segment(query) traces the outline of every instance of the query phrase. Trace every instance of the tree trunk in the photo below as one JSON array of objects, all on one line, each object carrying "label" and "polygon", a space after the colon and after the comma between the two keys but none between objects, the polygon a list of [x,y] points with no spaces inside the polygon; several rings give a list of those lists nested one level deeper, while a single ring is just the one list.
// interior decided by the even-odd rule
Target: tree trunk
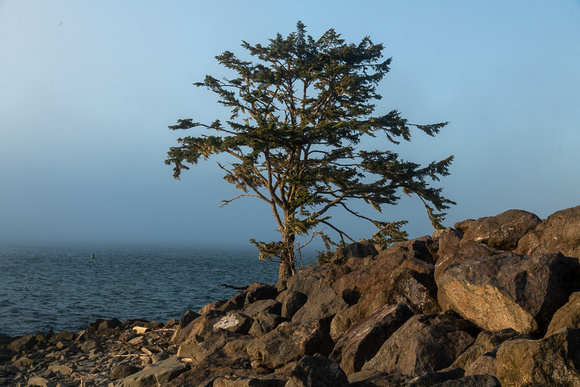
[{"label": "tree trunk", "polygon": [[283,241],[286,248],[282,253],[280,258],[281,258],[278,277],[279,282],[282,278],[294,276],[295,272],[295,263],[294,248],[295,234],[291,234],[289,235],[283,235]]}]

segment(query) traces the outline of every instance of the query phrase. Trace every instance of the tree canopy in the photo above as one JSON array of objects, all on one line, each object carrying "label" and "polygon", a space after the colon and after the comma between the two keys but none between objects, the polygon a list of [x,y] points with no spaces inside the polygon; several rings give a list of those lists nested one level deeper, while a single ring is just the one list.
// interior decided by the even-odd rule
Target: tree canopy
[{"label": "tree canopy", "polygon": [[[209,75],[195,86],[205,87],[217,95],[218,101],[232,113],[225,122],[200,123],[190,119],[181,119],[169,129],[201,129],[201,134],[178,139],[178,146],[170,147],[166,164],[173,166],[174,177],[178,179],[188,165],[221,153],[230,154],[232,163],[218,164],[225,174],[224,179],[240,190],[240,195],[223,201],[224,205],[243,197],[257,198],[270,205],[280,236],[280,241],[268,242],[252,241],[258,248],[262,259],[280,259],[279,278],[295,274],[295,252],[302,247],[295,237],[321,236],[328,248],[338,235],[340,244],[353,239],[331,220],[331,209],[341,209],[376,226],[375,242],[390,243],[407,237],[402,228],[406,221],[390,222],[382,218],[368,216],[352,209],[353,201],[366,203],[380,214],[386,205],[398,204],[401,193],[417,196],[423,203],[433,226],[440,229],[447,208],[454,202],[442,196],[442,189],[431,187],[428,181],[438,181],[441,176],[448,175],[453,156],[423,166],[400,159],[398,154],[385,148],[387,144],[397,145],[401,140],[410,141],[412,127],[433,137],[448,123],[412,124],[395,109],[383,115],[374,115],[377,101],[382,99],[375,88],[388,72],[391,59],[383,59],[383,44],[374,44],[368,36],[357,44],[348,44],[332,28],[316,39],[306,34],[306,27],[298,21],[296,31],[284,37],[279,33],[265,45],[243,42],[243,46],[256,61],[242,60],[228,50],[215,58],[235,75],[230,78],[218,79]],[[367,137],[379,137],[373,142],[380,145],[380,150],[363,150],[360,142]]]}]

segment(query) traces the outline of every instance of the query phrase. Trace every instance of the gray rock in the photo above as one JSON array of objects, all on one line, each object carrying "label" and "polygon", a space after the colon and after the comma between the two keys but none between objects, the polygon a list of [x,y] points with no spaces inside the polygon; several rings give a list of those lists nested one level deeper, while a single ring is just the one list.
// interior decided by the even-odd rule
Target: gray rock
[{"label": "gray rock", "polygon": [[346,375],[339,365],[333,362],[324,356],[318,354],[313,356],[304,356],[297,364],[291,372],[289,381],[287,382],[286,387],[311,387],[315,386],[320,387],[346,387],[350,385]]},{"label": "gray rock", "polygon": [[111,371],[111,372],[110,376],[111,380],[125,379],[128,376],[140,371],[142,369],[130,363],[118,363]]},{"label": "gray rock", "polygon": [[441,306],[446,305],[468,320],[487,330],[494,331],[510,328],[522,333],[545,332],[555,312],[567,302],[569,295],[580,289],[580,264],[576,258],[568,258],[558,253],[541,253],[524,256],[512,253],[504,253],[488,257],[473,258],[457,264],[445,270],[437,280],[439,291],[438,296]]},{"label": "gray rock", "polygon": [[417,375],[427,372],[434,372],[448,367],[474,342],[477,331],[470,323],[457,317],[454,313],[446,313],[439,315],[417,315],[412,317],[385,342],[375,356],[363,366],[362,370],[373,370],[385,373],[400,372],[406,375]]},{"label": "gray rock", "polygon": [[341,368],[348,374],[360,371],[365,362],[374,357],[385,341],[413,315],[412,311],[404,304],[387,305],[368,316],[351,327],[341,338],[337,340],[330,359],[340,364]]},{"label": "gray rock", "polygon": [[150,365],[138,372],[128,376],[123,381],[123,387],[141,387],[163,385],[168,382],[177,377],[188,370],[188,367],[182,362],[180,357],[171,357],[170,359]]},{"label": "gray rock", "polygon": [[252,360],[258,364],[273,369],[279,368],[284,365],[300,359],[306,355],[313,355],[319,353],[328,356],[332,350],[334,343],[330,336],[317,320],[311,320],[304,322],[285,322],[281,324],[274,330],[252,340],[247,347],[247,352]]},{"label": "gray rock", "polygon": [[30,334],[14,340],[7,345],[7,349],[14,352],[21,352],[32,349],[36,345],[37,341],[36,335]]},{"label": "gray rock", "polygon": [[307,302],[308,296],[305,294],[298,291],[289,291],[283,301],[281,308],[281,314],[283,318],[291,319],[298,310]]}]

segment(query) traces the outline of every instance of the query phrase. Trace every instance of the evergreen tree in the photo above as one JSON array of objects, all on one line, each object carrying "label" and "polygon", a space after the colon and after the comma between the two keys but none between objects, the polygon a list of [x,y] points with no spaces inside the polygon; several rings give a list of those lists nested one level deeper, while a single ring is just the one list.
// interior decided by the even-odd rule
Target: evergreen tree
[{"label": "evergreen tree", "polygon": [[418,197],[423,203],[434,227],[440,228],[447,208],[454,203],[442,196],[442,188],[431,188],[425,179],[437,180],[448,173],[453,156],[426,166],[400,159],[397,153],[387,150],[362,150],[360,144],[362,138],[384,136],[386,143],[398,144],[400,140],[411,141],[411,127],[433,136],[448,123],[421,125],[409,123],[396,109],[384,115],[374,115],[375,101],[381,99],[375,88],[389,70],[390,59],[382,60],[383,44],[374,44],[368,36],[358,44],[347,44],[332,28],[316,40],[306,33],[305,25],[298,21],[296,32],[284,37],[279,34],[266,45],[252,45],[244,41],[242,45],[256,61],[241,60],[228,51],[216,57],[219,63],[235,73],[234,78],[218,79],[208,75],[203,82],[195,83],[217,94],[219,102],[232,112],[225,124],[218,120],[208,124],[181,118],[170,130],[200,128],[206,133],[177,139],[179,145],[170,149],[166,163],[173,166],[175,178],[202,158],[207,160],[213,154],[228,153],[234,161],[228,165],[218,164],[225,173],[224,179],[241,190],[241,195],[223,201],[224,205],[242,197],[259,198],[270,206],[281,236],[280,241],[267,243],[251,240],[258,248],[262,259],[280,259],[279,279],[295,273],[295,253],[300,247],[296,236],[321,236],[328,249],[332,243],[328,231],[338,235],[341,243],[353,239],[331,221],[330,210],[340,208],[355,216],[373,223],[378,228],[372,240],[381,243],[390,243],[406,238],[402,227],[407,221],[390,222],[366,216],[352,209],[350,203],[355,199],[360,199],[381,213],[383,206],[397,204],[401,192]]}]

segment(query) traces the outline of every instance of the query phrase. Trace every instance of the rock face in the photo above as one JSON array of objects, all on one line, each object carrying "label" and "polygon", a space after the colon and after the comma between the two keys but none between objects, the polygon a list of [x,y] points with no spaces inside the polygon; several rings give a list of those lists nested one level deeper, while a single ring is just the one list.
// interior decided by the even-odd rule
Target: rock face
[{"label": "rock face", "polygon": [[532,385],[536,386],[545,385],[576,386],[580,385],[580,330],[566,328],[541,340],[532,340],[520,339],[507,341],[502,344],[497,352],[497,376],[503,386]]},{"label": "rock face", "polygon": [[522,333],[545,332],[552,317],[556,310],[565,304],[570,294],[580,286],[580,267],[577,259],[567,258],[558,253],[539,253],[525,256],[508,252],[487,257],[472,258],[450,267],[438,278],[439,300],[465,318],[488,330],[500,330],[510,328]]},{"label": "rock face", "polygon": [[361,368],[365,370],[375,370],[385,373],[399,372],[408,375],[415,376],[423,373],[436,371],[450,366],[475,340],[477,329],[469,323],[450,313],[439,315],[417,315],[412,317],[383,344],[377,354]]},{"label": "rock face", "polygon": [[216,301],[167,324],[142,321],[97,320],[84,331],[26,335],[15,339],[0,334],[0,385],[79,386],[204,386],[209,387],[262,386],[357,386],[580,386],[580,206],[556,212],[545,220],[523,210],[510,210],[495,216],[461,221],[451,228],[385,248],[361,241],[338,250],[328,265],[306,269],[275,286],[256,282],[227,300]]}]

